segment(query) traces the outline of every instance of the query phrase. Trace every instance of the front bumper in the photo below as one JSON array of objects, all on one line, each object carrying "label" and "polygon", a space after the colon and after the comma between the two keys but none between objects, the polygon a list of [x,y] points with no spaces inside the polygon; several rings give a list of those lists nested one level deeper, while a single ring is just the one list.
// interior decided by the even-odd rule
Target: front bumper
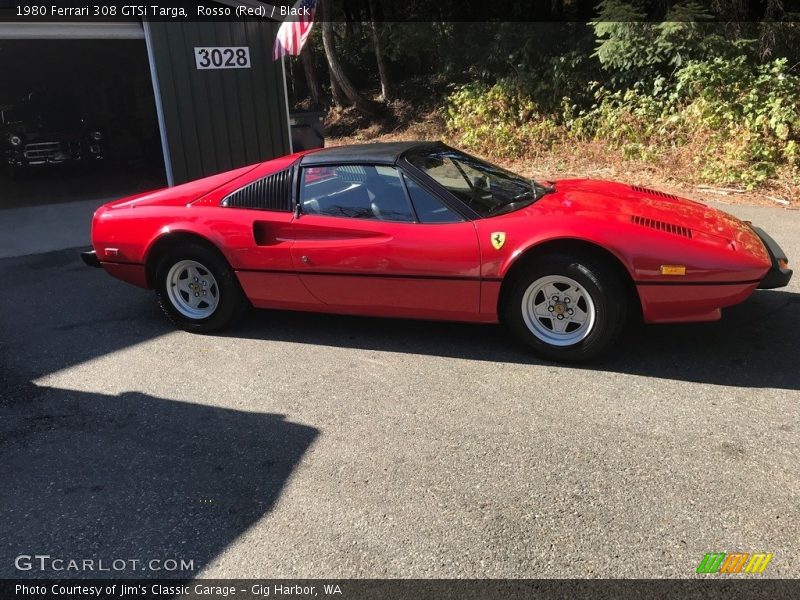
[{"label": "front bumper", "polygon": [[5,153],[5,159],[8,165],[15,168],[30,168],[67,165],[77,165],[102,161],[105,155],[105,149],[103,145],[97,142],[91,143],[76,141],[65,141],[60,141],[33,142],[18,146],[8,148]]},{"label": "front bumper", "polygon": [[788,261],[785,253],[780,247],[763,229],[756,227],[752,227],[753,231],[758,235],[765,247],[770,257],[771,263],[770,269],[758,285],[758,289],[773,289],[787,286],[792,277],[793,271],[787,267]]}]

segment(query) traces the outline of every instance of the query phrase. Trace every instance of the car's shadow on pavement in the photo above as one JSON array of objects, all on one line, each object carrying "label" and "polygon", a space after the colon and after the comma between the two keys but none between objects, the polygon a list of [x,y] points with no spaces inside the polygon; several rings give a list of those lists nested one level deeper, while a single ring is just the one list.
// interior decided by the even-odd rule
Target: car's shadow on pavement
[{"label": "car's shadow on pavement", "polygon": [[[110,279],[104,272],[83,266],[75,249],[32,257],[0,261],[0,274],[16,282],[7,295],[8,304],[15,310],[0,317],[0,325],[9,340],[26,337],[25,349],[0,344],[0,360],[32,379],[175,331],[159,312],[150,293]],[[632,327],[605,360],[569,368],[602,370],[669,379],[754,388],[800,389],[800,371],[795,364],[800,335],[800,294],[779,290],[758,290],[745,303],[725,310],[720,322]],[[218,335],[225,337],[276,340],[328,346],[534,365],[547,363],[519,344],[500,326],[353,317],[299,312],[253,310],[232,329]]]},{"label": "car's shadow on pavement", "polygon": [[[602,370],[684,381],[743,387],[790,389],[800,389],[800,371],[795,366],[800,334],[800,294],[781,291],[759,290],[744,304],[725,310],[720,322],[671,325],[640,325],[631,327],[605,359],[570,368]],[[276,340],[322,345],[533,365],[546,363],[517,342],[500,326],[367,318],[280,311],[252,311],[228,336]]]}]

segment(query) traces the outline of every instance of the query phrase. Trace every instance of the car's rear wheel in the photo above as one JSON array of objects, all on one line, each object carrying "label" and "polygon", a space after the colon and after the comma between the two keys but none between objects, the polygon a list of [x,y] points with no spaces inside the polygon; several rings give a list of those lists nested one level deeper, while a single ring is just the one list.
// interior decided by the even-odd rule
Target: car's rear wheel
[{"label": "car's rear wheel", "polygon": [[232,270],[218,252],[199,244],[185,244],[169,250],[159,259],[155,277],[157,299],[162,309],[174,324],[185,330],[200,333],[217,331],[229,325],[241,315],[247,304],[242,291]]},{"label": "car's rear wheel", "polygon": [[578,361],[592,359],[606,352],[618,338],[625,324],[627,312],[627,304],[624,285],[616,271],[603,261],[594,258],[551,255],[529,263],[527,268],[515,277],[509,293],[504,298],[503,312],[504,320],[512,332],[522,341],[547,358],[564,361]]}]

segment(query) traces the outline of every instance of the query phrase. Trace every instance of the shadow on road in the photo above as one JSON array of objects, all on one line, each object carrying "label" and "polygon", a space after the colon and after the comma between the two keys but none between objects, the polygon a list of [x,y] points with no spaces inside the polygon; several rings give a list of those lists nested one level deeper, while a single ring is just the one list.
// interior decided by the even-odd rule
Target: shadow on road
[{"label": "shadow on road", "polygon": [[[571,368],[609,371],[661,378],[740,387],[800,389],[800,371],[795,368],[796,351],[800,329],[800,295],[788,292],[760,290],[744,304],[725,310],[721,322],[678,325],[639,326],[631,328],[615,350],[603,361]],[[545,363],[514,341],[502,327],[453,323],[409,321],[286,312],[254,311],[230,334],[239,337],[276,340],[477,360],[530,364]]]},{"label": "shadow on road", "polygon": [[[114,280],[99,270],[87,269],[73,250],[23,258],[0,261],[0,276],[15,282],[7,297],[11,311],[0,315],[0,368],[5,354],[6,365],[31,379],[175,331],[158,310],[151,293]],[[794,367],[800,324],[800,294],[777,290],[758,290],[746,303],[725,310],[720,322],[679,325],[641,326],[631,330],[605,361],[569,368],[603,370],[653,377],[741,387],[800,389],[800,371]],[[518,344],[500,326],[367,318],[282,311],[251,311],[243,321],[221,336],[286,341],[318,345],[535,365],[544,362]],[[25,352],[10,342],[25,339]]]},{"label": "shadow on road", "polygon": [[[271,509],[291,473],[318,433],[314,428],[288,422],[280,415],[245,412],[161,399],[138,393],[107,396],[23,384],[4,407],[0,428],[0,505],[4,506],[0,540],[0,577],[91,577],[95,576],[192,577]],[[37,561],[29,571],[15,570],[15,558],[20,555],[45,554],[65,561],[51,564],[58,569],[67,568],[69,559],[102,559],[110,572],[99,571],[99,563],[86,572],[41,570]]]},{"label": "shadow on road", "polygon": [[[0,362],[31,379],[175,331],[158,310],[151,293],[111,279],[103,271],[85,268],[73,250],[0,261],[0,276],[14,283],[7,296],[9,311],[0,315]],[[634,328],[604,362],[570,368],[603,370],[676,380],[754,388],[800,389],[800,371],[794,367],[800,320],[800,294],[777,290],[758,290],[746,303],[725,310],[720,322],[679,325],[643,326]],[[222,336],[285,341],[318,345],[525,364],[543,364],[498,326],[367,318],[280,311],[251,311],[243,321]],[[25,351],[13,343],[14,339],[25,341]]]},{"label": "shadow on road", "polygon": [[[0,319],[0,530],[0,577],[192,577],[271,509],[296,465],[320,432],[312,427],[288,422],[282,415],[237,411],[207,405],[208,400],[189,403],[138,393],[111,395],[54,388],[32,383],[43,376],[159,337],[173,330],[154,306],[150,293],[111,281],[103,272],[84,267],[75,250],[0,261],[0,275],[7,283]],[[143,562],[122,564],[123,570],[45,571],[17,571],[13,563],[19,554],[44,554],[61,559],[92,560],[135,559]],[[194,570],[158,570],[142,571],[150,559],[193,561]]]}]

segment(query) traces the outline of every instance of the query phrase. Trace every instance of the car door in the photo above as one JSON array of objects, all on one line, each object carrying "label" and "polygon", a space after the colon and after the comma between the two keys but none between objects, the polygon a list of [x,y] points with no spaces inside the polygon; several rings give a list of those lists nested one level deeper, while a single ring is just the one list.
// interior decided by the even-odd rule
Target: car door
[{"label": "car door", "polygon": [[321,304],[302,283],[294,268],[290,250],[292,244],[293,198],[292,190],[295,179],[295,159],[291,156],[264,163],[254,168],[241,168],[239,176],[215,189],[195,203],[206,207],[197,215],[202,215],[204,224],[210,231],[207,236],[220,246],[251,303],[260,308],[314,309]]},{"label": "car door", "polygon": [[[436,198],[394,166],[366,164],[336,164],[306,167],[301,170],[298,213],[292,225],[293,244],[291,248],[293,263],[302,281],[314,296],[334,310],[364,314],[429,318],[469,319],[478,312],[480,295],[480,256],[475,226],[437,202]],[[412,202],[412,192],[418,196],[419,214]]]}]

